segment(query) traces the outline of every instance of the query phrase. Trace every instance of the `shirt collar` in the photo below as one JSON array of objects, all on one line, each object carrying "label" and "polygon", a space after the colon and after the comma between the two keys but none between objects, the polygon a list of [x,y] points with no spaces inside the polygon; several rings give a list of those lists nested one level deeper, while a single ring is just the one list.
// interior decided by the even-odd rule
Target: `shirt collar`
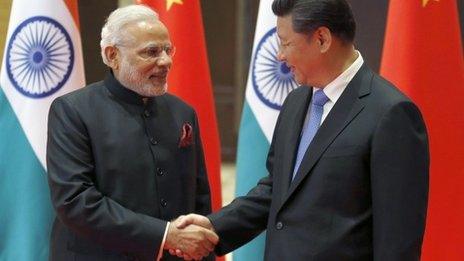
[{"label": "shirt collar", "polygon": [[[349,83],[353,78],[359,70],[364,62],[363,58],[360,52],[356,51],[358,54],[357,58],[347,69],[331,82],[323,88],[325,94],[329,99],[333,103],[335,103],[341,95]],[[320,88],[313,88],[313,93],[318,90]]]},{"label": "shirt collar", "polygon": [[144,97],[122,85],[114,76],[113,72],[110,70],[107,74],[104,83],[108,90],[114,95],[118,98],[128,103],[139,105],[144,106],[142,105],[147,105],[153,102],[154,98],[150,97],[148,99],[146,104],[143,103],[143,99]]}]

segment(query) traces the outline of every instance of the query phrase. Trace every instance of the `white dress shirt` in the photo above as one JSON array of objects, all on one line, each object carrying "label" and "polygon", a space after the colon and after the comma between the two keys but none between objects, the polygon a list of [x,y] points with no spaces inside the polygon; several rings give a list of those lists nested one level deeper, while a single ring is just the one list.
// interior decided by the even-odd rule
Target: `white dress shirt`
[{"label": "white dress shirt", "polygon": [[164,234],[162,242],[160,246],[160,248],[157,256],[155,260],[157,261],[161,260],[163,253],[163,249],[165,244],[168,231],[168,230],[170,223],[171,222],[167,222],[167,223]]},{"label": "white dress shirt", "polygon": [[[349,83],[353,78],[359,70],[364,62],[362,56],[359,51],[355,51],[358,53],[358,57],[347,69],[331,82],[323,88],[313,88],[313,94],[318,90],[322,89],[325,94],[329,99],[325,104],[323,108],[323,113],[320,124],[321,126],[323,122]],[[309,111],[311,107],[311,102],[309,105],[308,112],[306,115],[305,125],[309,119]]]}]

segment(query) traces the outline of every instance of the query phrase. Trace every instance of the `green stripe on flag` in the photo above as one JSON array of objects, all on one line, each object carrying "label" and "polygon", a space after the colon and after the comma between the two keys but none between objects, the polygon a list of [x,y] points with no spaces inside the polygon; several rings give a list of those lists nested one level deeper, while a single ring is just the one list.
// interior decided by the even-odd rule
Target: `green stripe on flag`
[{"label": "green stripe on flag", "polygon": [[[251,188],[255,186],[260,179],[268,174],[265,164],[270,144],[268,142],[246,100],[243,109],[238,142],[237,163],[236,196],[241,196],[246,194]],[[264,251],[265,233],[262,234],[246,245],[236,250],[233,255],[234,261],[255,261],[263,260]]]},{"label": "green stripe on flag", "polygon": [[51,204],[45,169],[41,165],[27,139],[2,89],[0,89],[0,211],[0,260],[17,260],[21,261],[36,260],[48,260],[49,242],[51,226],[54,215]]}]

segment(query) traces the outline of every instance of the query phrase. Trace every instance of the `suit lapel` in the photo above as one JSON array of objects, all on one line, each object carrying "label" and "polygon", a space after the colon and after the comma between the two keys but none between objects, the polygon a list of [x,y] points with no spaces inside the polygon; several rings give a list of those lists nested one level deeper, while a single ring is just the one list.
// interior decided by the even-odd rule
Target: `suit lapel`
[{"label": "suit lapel", "polygon": [[361,112],[364,107],[364,103],[360,98],[370,93],[370,83],[373,74],[367,66],[363,65],[344,91],[326,118],[313,139],[303,159],[295,178],[291,183],[287,194],[282,204],[287,200],[309,173],[326,149],[351,121]]},{"label": "suit lapel", "polygon": [[280,196],[284,197],[289,188],[295,160],[299,143],[301,131],[305,120],[309,104],[312,97],[312,88],[305,86],[299,87],[303,89],[301,94],[299,94],[298,99],[292,107],[296,110],[288,113],[290,115],[294,115],[294,119],[290,121],[295,123],[288,126],[290,134],[285,146],[285,151],[284,155],[292,155],[283,159],[283,173],[289,173],[288,177],[283,177],[283,179],[281,191],[285,192]]}]

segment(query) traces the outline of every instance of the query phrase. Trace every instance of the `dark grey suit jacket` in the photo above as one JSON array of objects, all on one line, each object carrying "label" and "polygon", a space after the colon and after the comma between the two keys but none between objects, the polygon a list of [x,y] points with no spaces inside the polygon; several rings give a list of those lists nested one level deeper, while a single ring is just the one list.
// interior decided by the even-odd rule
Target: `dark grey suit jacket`
[{"label": "dark grey suit jacket", "polygon": [[419,260],[425,224],[428,188],[429,153],[426,129],[418,108],[396,88],[363,65],[349,84],[324,121],[313,140],[292,183],[291,178],[301,130],[312,92],[311,88],[301,87],[289,94],[279,115],[267,161],[268,176],[262,179],[246,196],[238,198],[219,212],[209,216],[221,239],[215,251],[221,254],[237,249],[267,228],[265,260],[373,260],[380,261]]},{"label": "dark grey suit jacket", "polygon": [[[169,94],[150,99],[145,106],[140,96],[122,86],[110,73],[105,81],[96,83],[56,99],[50,108],[47,153],[47,163],[52,202],[57,214],[51,237],[50,260],[154,260],[158,252],[168,221],[182,214],[193,212],[204,214],[210,213],[210,193],[206,172],[198,124],[194,110],[179,99]],[[184,123],[191,124],[193,131],[192,143],[187,146],[179,146]]]}]

